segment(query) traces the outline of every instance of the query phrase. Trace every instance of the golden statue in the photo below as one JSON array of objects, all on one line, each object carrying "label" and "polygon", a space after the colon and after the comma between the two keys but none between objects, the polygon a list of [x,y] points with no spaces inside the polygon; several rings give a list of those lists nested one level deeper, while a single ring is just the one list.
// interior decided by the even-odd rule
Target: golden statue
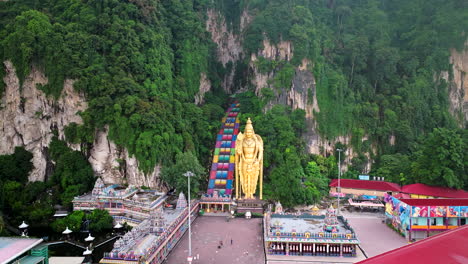
[{"label": "golden statue", "polygon": [[245,134],[239,133],[236,140],[235,158],[236,168],[236,198],[239,199],[239,180],[242,189],[242,193],[245,195],[244,199],[254,199],[254,195],[256,190],[257,181],[259,181],[260,189],[259,195],[261,200],[262,198],[263,163],[263,142],[261,137],[255,133],[250,118],[248,118],[246,126],[244,130]]}]

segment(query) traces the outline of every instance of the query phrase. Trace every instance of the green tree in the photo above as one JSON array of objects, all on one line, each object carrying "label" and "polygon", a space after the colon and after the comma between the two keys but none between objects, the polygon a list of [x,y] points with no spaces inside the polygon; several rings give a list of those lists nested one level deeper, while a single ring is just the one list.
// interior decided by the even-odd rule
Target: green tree
[{"label": "green tree", "polygon": [[418,151],[415,154],[414,161],[411,166],[413,174],[413,181],[433,185],[444,186],[454,188],[463,188],[467,180],[466,169],[464,165],[465,157],[465,148],[461,135],[455,130],[451,130],[443,128],[435,128],[424,140]]},{"label": "green tree", "polygon": [[191,184],[191,196],[196,197],[198,192],[200,191],[200,185],[202,181],[206,179],[206,175],[205,170],[200,164],[196,156],[191,152],[184,152],[176,155],[176,160],[174,165],[165,167],[161,172],[161,178],[170,186],[176,189],[178,193],[182,192],[186,194],[187,190],[187,178],[183,175],[188,171],[194,172],[194,176],[190,178]]},{"label": "green tree", "polygon": [[85,214],[83,211],[77,210],[79,211],[75,211],[64,218],[55,220],[51,225],[52,229],[56,232],[58,233],[62,233],[67,227],[71,230],[75,232],[79,231],[81,227]]},{"label": "green tree", "polygon": [[83,154],[77,151],[73,151],[66,146],[65,142],[60,141],[55,137],[51,141],[50,149],[51,157],[57,164],[50,180],[50,184],[59,186],[60,198],[62,205],[69,207],[71,206],[71,202],[74,197],[82,194],[88,191],[92,188],[94,180],[94,173],[89,163],[83,155]]},{"label": "green tree", "polygon": [[[309,191],[313,202],[315,203],[319,202],[322,197],[328,194],[328,189],[329,179],[325,176],[321,174],[319,165],[314,161],[309,161],[305,169],[305,175],[304,184],[307,186],[306,191]],[[309,200],[307,203],[310,204]]]},{"label": "green tree", "polygon": [[90,220],[89,229],[93,232],[101,232],[105,230],[111,230],[113,226],[113,220],[112,216],[110,216],[108,211],[106,210],[96,209],[91,212],[91,213],[86,215],[86,219]]},{"label": "green tree", "polygon": [[31,161],[33,157],[31,153],[27,151],[22,147],[15,147],[14,153],[10,155],[0,155],[0,181],[12,180],[17,181],[24,184],[28,181],[28,175],[30,171],[33,167],[33,165]]},{"label": "green tree", "polygon": [[411,173],[411,162],[408,156],[403,154],[398,153],[391,155],[381,155],[379,167],[376,171],[376,176],[384,177],[386,181],[402,184],[404,184],[403,180],[405,176],[408,177]]}]

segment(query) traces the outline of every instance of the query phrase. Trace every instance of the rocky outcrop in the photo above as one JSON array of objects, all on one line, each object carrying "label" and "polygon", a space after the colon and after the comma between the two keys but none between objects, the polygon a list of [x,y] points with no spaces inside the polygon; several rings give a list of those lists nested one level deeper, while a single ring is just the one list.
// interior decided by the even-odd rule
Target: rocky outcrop
[{"label": "rocky outcrop", "polygon": [[200,80],[199,91],[195,96],[195,104],[197,104],[198,105],[203,103],[204,101],[204,95],[205,93],[210,91],[211,87],[211,83],[206,74],[202,72],[200,75]]},{"label": "rocky outcrop", "polygon": [[[255,87],[255,93],[259,96],[261,93],[261,89],[266,88],[272,88],[271,82],[275,75],[275,71],[273,70],[269,72],[261,72],[257,67],[256,63],[260,57],[268,60],[281,61],[288,61],[292,58],[293,54],[293,49],[291,41],[281,41],[276,45],[272,44],[266,37],[263,41],[263,49],[259,50],[257,54],[251,54],[250,62],[249,64],[252,74],[251,80],[251,84]],[[306,64],[304,68],[302,64],[301,67],[299,67],[296,69],[302,72],[306,71],[308,66],[309,61],[305,60],[302,62]],[[285,98],[279,99],[276,103],[286,103]],[[282,97],[280,94],[276,97]]]},{"label": "rocky outcrop", "polygon": [[465,127],[468,123],[468,42],[466,42],[464,51],[458,51],[455,49],[450,50],[451,55],[450,58],[450,62],[453,68],[453,76],[449,76],[447,72],[442,73],[443,78],[445,78],[449,83],[449,91],[450,111],[453,115],[459,122],[460,126]]},{"label": "rocky outcrop", "polygon": [[263,43],[263,49],[259,51],[258,55],[267,59],[280,61],[278,60],[281,60],[290,61],[293,55],[293,50],[292,43],[289,41],[281,41],[276,45],[272,44],[267,38],[264,38]]},{"label": "rocky outcrop", "polygon": [[217,58],[225,67],[228,62],[235,62],[240,59],[242,52],[242,48],[240,40],[240,36],[236,35],[232,31],[228,30],[225,19],[219,12],[211,9],[207,11],[208,18],[206,22],[206,30],[211,33],[211,38],[213,42],[217,45]]},{"label": "rocky outcrop", "polygon": [[76,92],[73,88],[73,80],[66,80],[61,94],[58,100],[46,96],[41,90],[37,89],[37,85],[42,85],[47,84],[48,80],[41,71],[32,66],[31,72],[25,79],[21,87],[15,69],[10,61],[4,62],[6,73],[4,80],[6,87],[1,101],[0,118],[0,138],[2,138],[0,145],[0,154],[10,154],[14,152],[14,148],[18,146],[23,146],[33,154],[33,162],[34,168],[29,176],[29,181],[44,181],[47,175],[47,171],[50,166],[50,161],[48,157],[48,146],[53,136],[53,131],[56,130],[60,139],[64,139],[64,128],[69,124],[73,122],[81,124],[82,120],[78,113],[85,110],[87,106],[84,95]]},{"label": "rocky outcrop", "polygon": [[[346,157],[343,161],[344,166],[343,171],[345,171],[346,166],[350,164],[352,159],[358,155],[351,146],[351,135],[342,136],[332,139],[324,138],[318,133],[317,124],[314,115],[320,111],[316,93],[316,82],[315,77],[312,72],[313,68],[313,63],[309,60],[304,58],[299,66],[295,67],[295,73],[291,82],[290,87],[273,87],[275,75],[279,69],[274,69],[269,72],[261,72],[257,66],[257,62],[261,56],[267,60],[282,61],[290,61],[293,56],[293,44],[289,41],[281,41],[276,45],[272,44],[268,39],[264,39],[263,44],[263,49],[251,55],[251,59],[249,64],[252,75],[250,79],[257,95],[261,97],[261,90],[264,88],[269,88],[275,92],[275,98],[266,105],[265,110],[270,109],[273,105],[278,104],[288,105],[293,109],[304,109],[306,116],[306,131],[303,136],[307,146],[308,153],[325,155],[326,156],[333,155],[335,151],[335,145],[339,142],[348,146],[346,153]],[[372,162],[370,153],[364,153],[369,160],[364,171],[370,171]],[[368,139],[364,137],[362,141]]]},{"label": "rocky outcrop", "polygon": [[274,73],[273,71],[265,73],[261,72],[256,65],[257,60],[257,55],[255,54],[251,54],[250,63],[250,67],[252,74],[251,79],[251,83],[255,89],[255,94],[258,96],[262,95],[261,94],[261,89],[270,87],[269,86],[269,81],[273,79],[274,77]]},{"label": "rocky outcrop", "polygon": [[[216,10],[211,9],[207,11],[206,30],[211,33],[211,40],[217,45],[217,59],[223,66],[228,68],[228,72],[226,74],[222,83],[223,88],[226,92],[231,93],[233,92],[234,74],[236,63],[243,57],[242,40],[241,35],[235,33],[228,29],[225,18]],[[247,25],[251,22],[252,18],[245,9],[240,20],[240,31],[242,32]],[[230,67],[227,67],[229,63]]]},{"label": "rocky outcrop", "polygon": [[118,146],[113,142],[108,139],[108,127],[101,131],[97,131],[93,145],[93,147],[90,152],[89,162],[90,162],[96,175],[102,178],[106,184],[129,184],[137,186],[145,186],[163,191],[167,190],[164,184],[160,179],[159,176],[161,165],[156,165],[152,172],[148,174],[146,174],[140,171],[137,159],[133,156],[129,154],[127,149]]},{"label": "rocky outcrop", "polygon": [[[33,154],[33,163],[34,167],[29,176],[29,181],[44,181],[51,172],[53,165],[48,154],[48,147],[56,130],[60,139],[64,139],[64,128],[72,122],[82,124],[82,119],[78,113],[87,110],[87,103],[83,94],[77,93],[73,87],[73,80],[65,80],[61,95],[57,100],[46,96],[37,86],[47,84],[48,80],[41,71],[33,67],[21,87],[14,67],[11,62],[5,61],[6,74],[4,80],[6,87],[1,101],[0,116],[0,155],[13,154],[15,146],[23,146]],[[135,157],[130,155],[126,149],[117,146],[107,138],[107,128],[103,131],[97,131],[93,145],[90,150],[89,160],[97,176],[101,176],[106,183],[132,184],[136,186],[144,186],[164,190],[165,186],[159,178],[160,166],[155,166],[153,172],[147,175],[139,170],[138,162]],[[74,149],[79,149],[79,145],[68,145]],[[205,75],[202,79],[207,80]]]}]

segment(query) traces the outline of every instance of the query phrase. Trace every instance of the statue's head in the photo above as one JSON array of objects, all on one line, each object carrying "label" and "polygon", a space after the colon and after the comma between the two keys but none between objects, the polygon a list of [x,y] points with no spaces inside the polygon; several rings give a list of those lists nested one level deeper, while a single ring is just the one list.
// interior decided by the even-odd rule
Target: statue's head
[{"label": "statue's head", "polygon": [[248,118],[247,123],[245,129],[245,135],[248,139],[249,138],[253,137],[255,133],[250,118]]}]

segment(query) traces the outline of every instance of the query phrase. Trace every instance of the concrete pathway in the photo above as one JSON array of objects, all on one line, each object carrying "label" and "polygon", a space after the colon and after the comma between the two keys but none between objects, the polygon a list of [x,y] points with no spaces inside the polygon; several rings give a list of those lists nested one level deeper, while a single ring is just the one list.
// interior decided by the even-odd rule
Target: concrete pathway
[{"label": "concrete pathway", "polygon": [[[249,220],[240,218],[232,219],[227,223],[226,217],[201,216],[196,219],[192,226],[192,256],[199,256],[199,259],[194,260],[192,264],[261,264],[265,263],[262,234],[262,219],[258,218],[254,218]],[[187,232],[178,244],[169,255],[165,264],[186,264],[188,253],[188,234]],[[224,245],[219,248],[221,240]],[[232,246],[231,239],[233,240]]]},{"label": "concrete pathway", "polygon": [[385,219],[384,213],[378,213],[342,212],[343,216],[347,218],[350,224],[354,229],[361,243],[360,245],[368,257],[370,257],[407,245],[407,240],[387,226],[381,221]]}]

